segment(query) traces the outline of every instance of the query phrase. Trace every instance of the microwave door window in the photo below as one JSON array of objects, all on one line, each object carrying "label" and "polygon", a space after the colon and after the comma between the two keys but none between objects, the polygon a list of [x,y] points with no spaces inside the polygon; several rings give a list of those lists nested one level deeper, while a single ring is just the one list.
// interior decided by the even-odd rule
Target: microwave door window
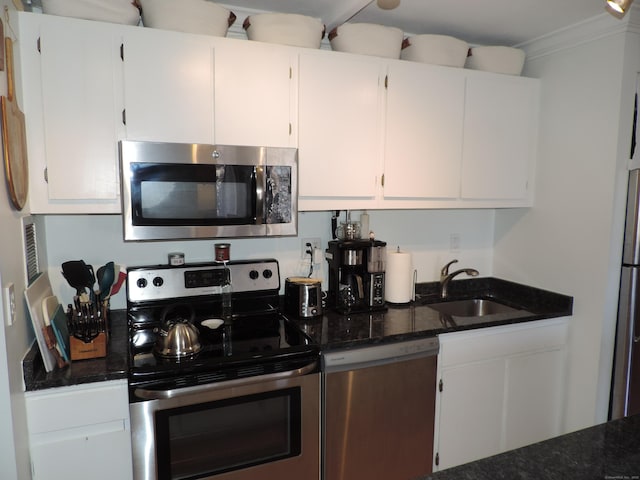
[{"label": "microwave door window", "polygon": [[216,188],[215,183],[194,182],[165,182],[150,181],[141,183],[141,204],[142,216],[147,219],[178,219],[189,220],[194,218],[201,219],[214,218],[216,214]]},{"label": "microwave door window", "polygon": [[255,178],[252,167],[241,166],[157,164],[136,164],[132,184],[133,224],[138,225],[178,226],[207,225],[249,225],[255,223]]},{"label": "microwave door window", "polygon": [[254,217],[252,201],[254,197],[251,193],[254,189],[255,181],[253,173],[253,168],[225,165],[216,166],[216,179],[217,177],[216,189],[217,194],[216,201],[216,214],[217,218],[226,220],[233,219],[246,219]]}]

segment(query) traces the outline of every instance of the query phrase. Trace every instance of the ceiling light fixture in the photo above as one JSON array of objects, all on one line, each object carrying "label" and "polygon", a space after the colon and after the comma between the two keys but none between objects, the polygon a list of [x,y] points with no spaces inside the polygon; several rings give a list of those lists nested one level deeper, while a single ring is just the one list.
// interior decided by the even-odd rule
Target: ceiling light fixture
[{"label": "ceiling light fixture", "polygon": [[606,6],[609,11],[617,17],[621,18],[628,11],[632,4],[634,0],[606,0]]},{"label": "ceiling light fixture", "polygon": [[400,0],[377,0],[377,4],[379,8],[386,10],[390,10],[395,8],[399,6],[400,2]]}]

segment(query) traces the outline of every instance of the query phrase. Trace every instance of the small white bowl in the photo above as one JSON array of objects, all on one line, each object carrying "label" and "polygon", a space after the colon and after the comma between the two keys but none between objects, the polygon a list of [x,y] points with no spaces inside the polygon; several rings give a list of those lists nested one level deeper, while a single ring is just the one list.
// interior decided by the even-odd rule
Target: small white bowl
[{"label": "small white bowl", "polygon": [[517,48],[502,46],[480,46],[478,47],[472,47],[467,58],[465,66],[467,68],[497,73],[513,75],[521,75],[526,55],[523,50]]},{"label": "small white bowl", "polygon": [[243,23],[243,27],[249,40],[288,45],[291,46],[311,48],[320,48],[321,41],[324,36],[325,30],[324,24],[319,20],[315,18],[307,16],[295,14],[266,13],[248,16]]},{"label": "small white bowl", "polygon": [[335,28],[330,32],[329,37],[332,49],[336,51],[375,56],[398,59],[400,55],[404,35],[401,29],[376,24],[360,23],[345,23]]},{"label": "small white bowl", "polygon": [[140,10],[133,4],[132,0],[77,0],[73,1],[67,0],[42,0],[41,3],[43,13],[53,15],[77,18],[89,20],[132,25],[137,25],[140,20]]},{"label": "small white bowl", "polygon": [[469,45],[464,41],[451,36],[430,34],[412,36],[404,40],[402,44],[401,59],[423,63],[433,64],[460,68],[464,67],[469,48]]},{"label": "small white bowl", "polygon": [[209,329],[214,330],[220,327],[225,322],[221,319],[206,319],[201,322],[202,327],[203,326],[209,328]]},{"label": "small white bowl", "polygon": [[217,4],[207,0],[138,0],[142,8],[142,19],[144,26],[154,28],[190,33],[222,37],[226,36],[228,29],[234,22],[236,18],[235,14],[229,10]]}]

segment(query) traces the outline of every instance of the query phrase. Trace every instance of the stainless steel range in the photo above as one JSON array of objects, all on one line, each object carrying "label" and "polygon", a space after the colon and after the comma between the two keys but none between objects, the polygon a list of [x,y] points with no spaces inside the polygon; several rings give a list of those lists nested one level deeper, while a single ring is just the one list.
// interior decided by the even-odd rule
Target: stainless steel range
[{"label": "stainless steel range", "polygon": [[[279,311],[280,274],[277,260],[260,260],[168,266],[137,267],[128,269],[127,304],[130,339],[129,387],[134,470],[134,479],[237,479],[276,478],[281,479],[320,478],[319,444],[320,378],[318,363],[320,349]],[[231,301],[232,315],[223,310],[223,291],[229,279],[232,287]]]}]

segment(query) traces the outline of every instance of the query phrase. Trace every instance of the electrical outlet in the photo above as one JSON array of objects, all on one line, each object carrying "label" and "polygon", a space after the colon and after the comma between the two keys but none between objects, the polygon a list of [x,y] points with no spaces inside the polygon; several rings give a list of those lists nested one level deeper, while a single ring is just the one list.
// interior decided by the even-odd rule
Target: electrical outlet
[{"label": "electrical outlet", "polygon": [[14,284],[9,282],[3,289],[3,295],[4,311],[5,319],[7,326],[11,326],[15,321],[16,310],[15,291]]},{"label": "electrical outlet", "polygon": [[450,236],[450,253],[459,253],[460,249],[461,237],[459,233],[451,233]]},{"label": "electrical outlet", "polygon": [[301,258],[308,261],[311,257],[311,255],[314,255],[316,250],[321,250],[321,242],[320,238],[303,238],[301,241]]}]

